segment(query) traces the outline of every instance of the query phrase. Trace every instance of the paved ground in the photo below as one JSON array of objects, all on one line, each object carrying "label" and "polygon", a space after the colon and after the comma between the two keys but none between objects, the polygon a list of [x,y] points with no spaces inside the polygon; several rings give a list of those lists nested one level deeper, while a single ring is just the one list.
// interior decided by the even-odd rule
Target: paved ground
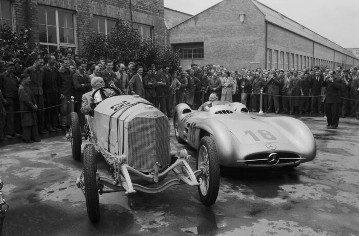
[{"label": "paved ground", "polygon": [[[128,197],[121,193],[114,193],[100,196],[102,222],[94,227],[87,218],[84,195],[74,184],[81,171],[82,164],[72,160],[70,146],[63,137],[53,137],[36,144],[15,144],[0,148],[0,175],[5,183],[4,191],[11,208],[6,217],[3,235],[150,235],[297,235],[334,235],[359,235],[359,144],[359,121],[352,119],[341,119],[339,130],[326,130],[324,118],[301,118],[311,129],[317,140],[318,154],[313,162],[301,165],[295,171],[267,170],[247,170],[239,169],[231,170],[222,176],[218,200],[212,208],[206,208],[200,202],[196,187],[179,186],[155,195],[139,193]],[[172,147],[178,146],[171,136]]]}]

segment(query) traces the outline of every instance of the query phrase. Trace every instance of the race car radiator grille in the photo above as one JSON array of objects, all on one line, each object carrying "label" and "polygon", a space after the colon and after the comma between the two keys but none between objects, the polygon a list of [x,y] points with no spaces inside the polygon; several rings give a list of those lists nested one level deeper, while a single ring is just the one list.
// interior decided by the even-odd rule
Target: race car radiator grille
[{"label": "race car radiator grille", "polygon": [[163,116],[161,117],[148,118],[146,117],[138,117],[129,122],[128,129],[128,165],[132,166],[132,167],[145,172],[151,171],[156,163],[157,162],[163,167],[167,166],[170,162],[170,156],[169,123],[167,117]]},{"label": "race car radiator grille", "polygon": [[247,156],[245,159],[245,164],[252,165],[259,165],[257,166],[264,165],[270,165],[287,164],[291,164],[298,161],[302,160],[302,159],[298,154],[286,152],[277,152],[277,157],[271,156],[272,157],[268,156],[272,153],[259,153]]}]

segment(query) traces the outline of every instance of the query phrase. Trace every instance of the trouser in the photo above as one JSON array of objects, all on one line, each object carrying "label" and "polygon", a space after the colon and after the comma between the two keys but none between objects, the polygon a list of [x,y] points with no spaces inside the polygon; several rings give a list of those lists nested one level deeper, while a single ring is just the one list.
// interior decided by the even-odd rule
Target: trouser
[{"label": "trouser", "polygon": [[146,100],[153,104],[156,108],[157,107],[156,103],[157,105],[157,98],[155,97],[149,97],[147,98],[146,99]]},{"label": "trouser", "polygon": [[34,95],[36,102],[36,104],[38,108],[37,114],[38,124],[38,129],[41,131],[45,129],[45,125],[44,127],[45,121],[45,114],[43,109],[44,107],[44,99],[43,95],[37,95],[39,94],[35,95]]},{"label": "trouser", "polygon": [[[45,124],[47,129],[57,127],[59,123],[58,120],[59,108],[56,106],[60,104],[59,103],[58,94],[56,93],[46,93],[45,96],[45,103],[47,110],[45,110],[45,116],[46,120]],[[51,107],[53,108],[48,108]]]},{"label": "trouser", "polygon": [[308,111],[310,107],[310,98],[306,96],[308,96],[309,95],[304,95],[307,97],[303,97],[301,98],[300,111],[304,113],[308,112]]},{"label": "trouser", "polygon": [[311,114],[317,113],[321,114],[322,113],[321,110],[321,101],[322,97],[319,95],[314,95],[311,100]]},{"label": "trouser", "polygon": [[167,112],[167,116],[171,117],[173,114],[174,101],[172,100],[174,100],[174,96],[171,94],[170,93],[166,100],[166,106]]},{"label": "trouser", "polygon": [[177,93],[178,97],[178,101],[176,102],[181,103],[185,103],[186,101],[186,94],[184,90],[179,90]]},{"label": "trouser", "polygon": [[60,111],[61,121],[61,125],[62,127],[66,127],[66,126],[70,125],[71,121],[70,122],[71,104],[69,102],[71,101],[71,97],[64,97],[64,98],[60,100],[61,104]]},{"label": "trouser", "polygon": [[258,94],[252,94],[251,99],[251,109],[253,112],[257,112],[258,111],[259,105],[260,95]]},{"label": "trouser", "polygon": [[343,117],[347,115],[349,110],[350,101],[346,98],[348,98],[348,96],[344,96],[341,100],[341,116]]},{"label": "trouser", "polygon": [[167,114],[166,99],[168,98],[163,95],[162,96],[158,96],[157,99],[159,107],[162,113],[163,112],[165,114]]},{"label": "trouser", "polygon": [[288,93],[286,94],[284,94],[286,95],[282,97],[282,100],[283,112],[288,114],[289,112],[290,111],[291,111],[292,104],[291,100],[292,101],[290,97],[288,97],[292,94]]},{"label": "trouser", "polygon": [[41,140],[40,136],[38,132],[38,128],[37,125],[32,125],[34,126],[23,126],[23,140],[27,141],[32,140],[37,141]]},{"label": "trouser", "polygon": [[269,94],[268,97],[268,111],[272,111],[273,109],[272,107],[274,103],[274,111],[277,113],[279,113],[279,98],[278,94]]},{"label": "trouser", "polygon": [[325,103],[325,112],[327,119],[327,124],[330,126],[338,127],[339,121],[339,111],[340,111],[339,107],[339,103]]},{"label": "trouser", "polygon": [[187,92],[186,97],[186,103],[190,105],[192,108],[194,104],[194,92],[190,91],[192,92]]},{"label": "trouser", "polygon": [[[6,115],[0,111],[0,139],[3,139],[4,137],[4,132],[6,117]],[[1,110],[1,106],[0,108]]]},{"label": "trouser", "polygon": [[15,98],[4,98],[6,99],[8,103],[5,107],[6,111],[5,132],[6,135],[11,135],[11,136],[15,135],[15,113],[14,113],[16,109],[17,99]]},{"label": "trouser", "polygon": [[243,105],[247,106],[248,97],[248,93],[241,93],[240,100],[240,101]]},{"label": "trouser", "polygon": [[80,110],[82,105],[81,100],[81,98],[77,98],[77,100],[75,100],[75,106],[74,104],[75,111],[78,115],[79,119],[79,122],[81,130],[82,131],[84,130],[85,122],[85,116]]}]

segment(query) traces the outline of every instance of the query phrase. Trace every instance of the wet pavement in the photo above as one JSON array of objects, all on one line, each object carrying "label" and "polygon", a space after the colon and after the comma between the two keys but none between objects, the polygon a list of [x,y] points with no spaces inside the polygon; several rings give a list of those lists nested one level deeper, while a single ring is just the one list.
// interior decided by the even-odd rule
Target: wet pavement
[{"label": "wet pavement", "polygon": [[[100,195],[101,222],[93,226],[87,218],[84,196],[74,183],[81,172],[82,163],[73,161],[71,155],[70,145],[64,137],[53,137],[36,144],[14,144],[0,148],[0,175],[5,184],[4,192],[10,207],[4,223],[3,235],[159,235],[311,235],[359,235],[359,121],[354,119],[341,119],[339,130],[327,130],[324,118],[300,118],[310,127],[317,141],[317,158],[312,162],[301,165],[294,170],[284,170],[226,169],[222,171],[220,190],[216,204],[208,209],[200,203],[197,188],[183,185],[172,188],[158,194],[137,193],[127,197],[123,192]],[[182,148],[174,139],[172,128],[171,133],[171,148]],[[194,159],[190,162],[194,167]]]}]

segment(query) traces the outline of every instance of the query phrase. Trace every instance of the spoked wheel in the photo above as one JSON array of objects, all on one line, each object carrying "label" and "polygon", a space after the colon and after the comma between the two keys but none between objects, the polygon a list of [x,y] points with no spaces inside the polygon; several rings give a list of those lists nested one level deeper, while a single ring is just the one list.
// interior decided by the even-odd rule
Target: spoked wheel
[{"label": "spoked wheel", "polygon": [[72,112],[71,115],[71,124],[69,132],[69,135],[71,135],[70,139],[72,148],[72,156],[74,160],[79,161],[81,158],[81,148],[82,140],[80,127],[78,114],[76,112]]},{"label": "spoked wheel", "polygon": [[201,202],[206,206],[210,206],[215,203],[218,195],[219,190],[220,176],[220,168],[218,156],[215,143],[212,137],[206,136],[201,139],[197,162],[197,169],[201,169],[202,173],[197,177],[199,184],[198,188]]},{"label": "spoked wheel", "polygon": [[179,128],[178,124],[179,122],[179,118],[177,114],[177,112],[174,116],[173,121],[175,134],[176,140],[177,138],[178,143],[183,144],[186,142],[179,136]]},{"label": "spoked wheel", "polygon": [[99,201],[99,194],[96,176],[97,169],[96,158],[96,152],[94,146],[91,144],[87,144],[84,149],[84,180],[85,190],[86,204],[88,216],[91,222],[95,223],[100,220]]}]

